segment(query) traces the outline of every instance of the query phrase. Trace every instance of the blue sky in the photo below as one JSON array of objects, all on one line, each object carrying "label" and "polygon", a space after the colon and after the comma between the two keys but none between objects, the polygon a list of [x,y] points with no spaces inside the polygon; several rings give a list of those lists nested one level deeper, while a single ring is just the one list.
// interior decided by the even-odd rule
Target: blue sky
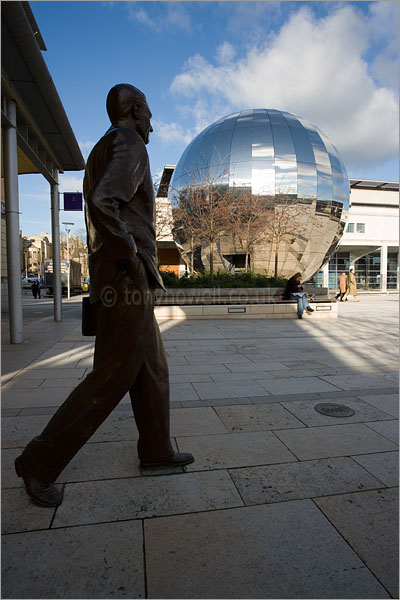
[{"label": "blue sky", "polygon": [[[340,151],[350,178],[398,180],[398,2],[390,0],[375,2],[190,2],[34,1],[30,4],[47,47],[43,55],[85,158],[109,125],[105,107],[106,92],[116,83],[127,82],[141,89],[146,95],[153,114],[153,132],[148,148],[153,176],[159,174],[165,164],[176,164],[187,144],[205,127],[224,115],[250,108],[274,108],[291,112],[306,119],[324,131]],[[20,225],[24,236],[50,232],[50,187],[41,175],[19,177],[20,205]],[[60,176],[60,192],[82,190],[83,172],[70,172]],[[60,221],[74,221],[73,231],[84,228],[83,213],[61,211]]]}]

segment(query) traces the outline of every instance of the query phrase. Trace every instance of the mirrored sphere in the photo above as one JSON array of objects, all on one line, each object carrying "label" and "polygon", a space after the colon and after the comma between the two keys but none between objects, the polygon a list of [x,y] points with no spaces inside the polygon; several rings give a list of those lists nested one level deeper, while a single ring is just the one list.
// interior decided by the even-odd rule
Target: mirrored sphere
[{"label": "mirrored sphere", "polygon": [[[179,196],[190,187],[212,180],[213,185],[248,191],[260,198],[272,198],[275,204],[275,211],[291,210],[297,223],[283,235],[278,244],[267,235],[262,243],[258,243],[252,251],[250,258],[250,269],[256,272],[273,275],[276,262],[280,276],[288,277],[298,271],[302,273],[302,280],[306,281],[325,264],[338,245],[344,229],[346,214],[349,208],[349,183],[347,173],[338,151],[324,133],[304,119],[283,111],[267,109],[252,109],[231,114],[220,119],[203,130],[185,149],[175,169],[169,191],[173,209],[179,205]],[[240,249],[227,239],[222,239],[214,258],[214,267],[230,270],[241,263],[234,258],[240,255]],[[203,241],[195,246],[197,267],[209,269],[209,249]],[[175,233],[175,239],[183,253],[190,254],[186,237]]]}]

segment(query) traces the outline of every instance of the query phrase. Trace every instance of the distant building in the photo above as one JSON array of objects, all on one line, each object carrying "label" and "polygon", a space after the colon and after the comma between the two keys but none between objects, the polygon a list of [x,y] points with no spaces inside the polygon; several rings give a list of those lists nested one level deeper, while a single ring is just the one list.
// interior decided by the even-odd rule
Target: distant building
[{"label": "distant building", "polygon": [[342,271],[348,272],[349,268],[354,268],[359,290],[387,292],[399,290],[399,182],[394,182],[350,179],[351,201],[350,209],[345,230],[339,246],[324,269],[314,276],[313,280],[333,289],[338,287],[338,277]]},{"label": "distant building", "polygon": [[52,248],[48,233],[41,233],[40,236],[21,237],[21,273],[27,276],[39,276],[41,265],[46,259],[52,258]]}]

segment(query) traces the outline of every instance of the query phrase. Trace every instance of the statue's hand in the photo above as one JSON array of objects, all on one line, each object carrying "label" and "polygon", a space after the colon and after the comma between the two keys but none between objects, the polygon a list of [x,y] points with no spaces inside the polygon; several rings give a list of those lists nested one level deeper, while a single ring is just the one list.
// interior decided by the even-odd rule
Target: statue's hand
[{"label": "statue's hand", "polygon": [[120,266],[126,270],[134,281],[136,281],[140,275],[142,270],[144,269],[144,265],[140,255],[136,254],[131,258],[124,261],[119,262]]}]

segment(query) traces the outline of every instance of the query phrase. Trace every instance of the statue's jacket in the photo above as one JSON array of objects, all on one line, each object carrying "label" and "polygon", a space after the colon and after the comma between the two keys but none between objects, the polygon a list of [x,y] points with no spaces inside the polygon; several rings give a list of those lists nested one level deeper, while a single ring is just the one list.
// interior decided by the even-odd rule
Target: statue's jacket
[{"label": "statue's jacket", "polygon": [[85,202],[85,217],[88,236],[89,267],[90,277],[90,301],[95,302],[100,300],[103,289],[111,285],[120,271],[123,263],[138,254],[143,261],[147,272],[150,284],[164,286],[157,267],[157,254],[154,224],[155,214],[155,199],[146,146],[138,133],[130,128],[112,126],[98,142],[88,157],[83,186]]}]

